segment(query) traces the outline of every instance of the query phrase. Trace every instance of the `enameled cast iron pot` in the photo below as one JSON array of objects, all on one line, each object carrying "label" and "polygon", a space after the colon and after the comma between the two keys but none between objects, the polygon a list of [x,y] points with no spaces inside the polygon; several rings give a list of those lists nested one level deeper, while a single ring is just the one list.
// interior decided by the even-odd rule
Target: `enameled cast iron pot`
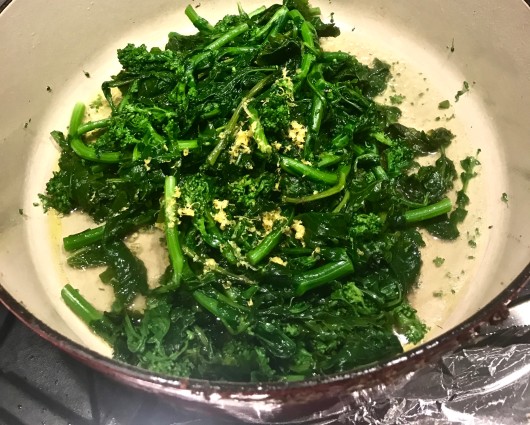
[{"label": "enameled cast iron pot", "polygon": [[[469,227],[482,229],[473,264],[453,300],[435,313],[438,317],[428,317],[438,274],[421,282],[414,300],[425,320],[441,328],[429,341],[391,360],[347,373],[297,383],[259,384],[201,381],[163,376],[113,361],[98,348],[98,342],[60,302],[59,288],[66,283],[57,265],[57,239],[37,201],[59,155],[49,136],[49,131],[66,127],[73,102],[93,97],[101,81],[117,71],[115,50],[129,42],[162,43],[169,30],[192,31],[182,11],[188,3],[180,0],[132,1],[123,0],[31,1],[14,0],[0,13],[0,299],[16,316],[43,337],[90,366],[130,385],[168,396],[196,409],[224,409],[239,417],[255,421],[290,420],[328,409],[354,392],[373,389],[397,381],[471,337],[475,329],[483,322],[504,317],[507,304],[530,278],[530,27],[530,8],[521,0],[398,0],[349,0],[313,1],[327,19],[331,12],[346,36],[340,47],[355,54],[357,48],[374,46],[382,53],[423,73],[433,92],[452,99],[464,80],[469,82],[472,90],[453,106],[462,139],[472,151],[480,148],[481,171],[477,179]],[[225,0],[201,0],[199,12],[211,21],[238,10]],[[463,243],[450,250],[457,275],[463,258],[471,257]],[[247,11],[268,2],[264,0],[242,2]],[[500,201],[502,193],[508,193],[508,203]],[[411,91],[416,83],[403,83]],[[431,95],[436,104],[444,98]]]}]

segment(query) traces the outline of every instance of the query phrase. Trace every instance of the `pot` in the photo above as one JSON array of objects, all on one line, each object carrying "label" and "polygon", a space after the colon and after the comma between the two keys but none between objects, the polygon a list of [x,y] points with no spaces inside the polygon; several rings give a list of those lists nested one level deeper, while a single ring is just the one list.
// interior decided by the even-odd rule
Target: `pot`
[{"label": "pot", "polygon": [[[431,329],[426,342],[393,359],[348,372],[300,382],[255,384],[193,380],[160,375],[112,360],[106,347],[61,303],[60,290],[70,277],[60,265],[59,232],[42,211],[38,198],[57,161],[58,153],[50,138],[49,131],[66,128],[73,103],[80,100],[88,101],[96,95],[100,83],[119,70],[115,50],[130,42],[162,45],[168,31],[193,31],[182,10],[187,5],[166,0],[136,2],[132,8],[129,1],[24,2],[14,0],[0,13],[0,93],[1,105],[0,125],[2,200],[0,207],[0,299],[16,316],[43,337],[86,364],[124,383],[173,398],[193,408],[225,410],[243,419],[256,421],[293,420],[335,406],[352,393],[385,388],[469,339],[480,324],[505,317],[507,304],[530,279],[530,222],[528,213],[530,198],[530,119],[530,8],[521,0],[506,0],[501,6],[494,0],[469,1],[413,0],[390,2],[383,0],[313,1],[327,19],[333,11],[334,20],[344,33],[338,41],[329,41],[330,48],[339,47],[369,61],[372,52],[393,64],[397,87],[405,93],[404,115],[416,117],[415,124],[426,129],[439,126],[436,117],[457,134],[456,156],[480,151],[480,174],[471,184],[471,206],[462,237],[454,244],[440,244],[424,258],[425,272],[411,300]],[[228,13],[237,13],[237,6],[214,0],[193,3],[202,16],[213,22]],[[441,252],[446,260],[442,268],[428,267]],[[436,106],[445,99],[451,100],[451,110],[443,113]],[[243,1],[243,8],[251,10],[263,2]],[[467,81],[470,92],[454,97]]]}]

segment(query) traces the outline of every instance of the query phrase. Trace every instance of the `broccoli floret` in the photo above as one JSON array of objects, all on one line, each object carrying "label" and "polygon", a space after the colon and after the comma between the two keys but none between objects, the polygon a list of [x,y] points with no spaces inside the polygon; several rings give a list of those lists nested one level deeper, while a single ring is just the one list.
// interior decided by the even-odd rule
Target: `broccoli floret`
[{"label": "broccoli floret", "polygon": [[394,177],[399,175],[409,169],[413,163],[414,159],[414,153],[411,149],[404,145],[395,145],[390,148],[385,150],[384,154],[384,158],[386,161],[386,170],[389,177]]},{"label": "broccoli floret", "polygon": [[171,50],[162,50],[159,48],[155,47],[149,50],[148,51],[145,45],[136,46],[132,44],[128,44],[125,48],[118,50],[118,59],[125,72],[143,73],[147,70],[152,70],[163,66],[170,70],[183,70],[183,64],[181,60],[181,55],[176,53]]},{"label": "broccoli floret", "polygon": [[46,183],[46,193],[39,196],[45,212],[51,209],[55,209],[59,214],[69,214],[74,209],[75,205],[73,199],[69,196],[70,180],[70,174],[62,170],[54,172],[52,178]]},{"label": "broccoli floret", "polygon": [[349,282],[342,285],[332,293],[331,298],[337,300],[341,300],[349,304],[353,305],[360,304],[364,304],[363,293],[353,282]]},{"label": "broccoli floret", "polygon": [[279,79],[274,83],[266,94],[260,101],[258,113],[262,124],[266,132],[276,134],[280,134],[287,129],[291,121],[291,111],[294,105],[294,87],[291,78],[284,74],[284,77]]},{"label": "broccoli floret", "polygon": [[276,175],[269,173],[264,173],[257,177],[252,177],[248,175],[244,175],[240,178],[228,184],[228,186],[230,197],[234,202],[248,209],[256,206],[259,200],[269,196],[274,188],[277,179]]},{"label": "broccoli floret", "polygon": [[392,312],[396,325],[396,330],[404,335],[410,343],[417,344],[423,339],[428,330],[427,326],[418,318],[417,311],[408,304],[404,302]]},{"label": "broccoli floret", "polygon": [[339,300],[345,303],[357,314],[361,316],[369,315],[377,312],[371,307],[370,302],[365,303],[364,294],[357,286],[354,282],[349,282],[340,285],[331,293],[331,299],[335,300]]},{"label": "broccoli floret", "polygon": [[372,237],[381,233],[383,227],[383,223],[380,217],[376,214],[372,213],[366,214],[355,214],[352,219],[352,223],[349,230],[349,236],[355,239],[361,239],[368,238]]},{"label": "broccoli floret", "polygon": [[184,206],[191,207],[196,213],[201,214],[206,211],[210,211],[212,207],[212,202],[216,195],[216,187],[215,180],[200,174],[192,174],[184,177],[179,183],[180,194],[178,204]]}]

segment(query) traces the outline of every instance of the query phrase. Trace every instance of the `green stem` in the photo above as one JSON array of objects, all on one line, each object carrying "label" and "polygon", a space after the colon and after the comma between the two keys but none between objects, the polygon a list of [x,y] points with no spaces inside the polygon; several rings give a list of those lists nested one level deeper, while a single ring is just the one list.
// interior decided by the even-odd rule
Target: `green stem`
[{"label": "green stem", "polygon": [[307,76],[313,63],[317,59],[313,52],[315,48],[313,27],[311,24],[304,20],[300,27],[301,36],[303,41],[303,51],[301,63],[300,67],[300,71],[297,75],[298,81],[303,81]]},{"label": "green stem", "polygon": [[217,317],[221,317],[221,312],[219,308],[218,302],[216,299],[209,297],[200,291],[194,291],[193,296],[198,303],[204,308],[212,314]]},{"label": "green stem", "polygon": [[248,311],[248,308],[238,305],[234,307],[233,302],[229,304],[226,303],[228,297],[221,297],[221,294],[217,293],[215,295],[217,299],[211,297],[202,292],[203,291],[195,290],[192,295],[199,305],[221,320],[227,329],[231,334],[236,335],[245,330],[249,325],[238,320],[237,314],[241,311]]},{"label": "green stem", "polygon": [[274,228],[268,233],[256,247],[247,253],[247,257],[251,265],[256,265],[260,262],[271,253],[281,240],[283,235],[283,231],[286,226],[290,226],[293,216],[293,211],[291,211],[287,220],[276,224]]},{"label": "green stem", "polygon": [[304,157],[307,158],[311,157],[313,152],[318,149],[318,145],[315,145],[320,129],[325,110],[326,105],[320,94],[316,93],[313,96],[310,119],[309,131],[304,146]]},{"label": "green stem", "polygon": [[336,52],[322,52],[319,59],[325,62],[342,62],[346,61],[350,59],[350,54],[345,52],[338,51]]},{"label": "green stem", "polygon": [[329,166],[334,165],[340,162],[344,159],[344,155],[338,155],[326,153],[320,155],[320,160],[317,164],[318,169],[319,168],[324,168]]},{"label": "green stem", "polygon": [[68,134],[70,137],[74,137],[78,134],[78,129],[81,125],[84,117],[85,111],[85,104],[78,102],[80,103],[76,103],[73,109],[70,121]]},{"label": "green stem", "polygon": [[332,212],[335,213],[339,213],[344,207],[347,203],[350,197],[350,192],[347,190],[346,190],[342,199],[338,205],[336,206]]},{"label": "green stem", "polygon": [[114,342],[114,325],[103,313],[98,310],[80,294],[78,290],[68,284],[63,287],[61,291],[61,297],[70,310],[89,326],[96,334],[105,340],[112,346]]},{"label": "green stem", "polygon": [[178,228],[177,205],[175,194],[176,184],[176,180],[174,176],[166,176],[164,188],[164,205],[165,227],[166,240],[170,262],[173,269],[173,283],[177,288],[180,284],[180,283],[184,266],[184,255],[179,241]]},{"label": "green stem", "polygon": [[316,288],[344,276],[353,273],[354,269],[353,265],[349,259],[330,263],[324,265],[315,269],[304,272],[293,277],[295,285],[295,296],[300,296],[304,294],[308,291]]},{"label": "green stem", "polygon": [[230,142],[238,122],[240,113],[244,106],[271,82],[273,81],[274,75],[269,75],[261,80],[244,96],[234,112],[230,120],[222,133],[223,137],[219,137],[219,142],[209,154],[206,161],[209,165],[213,166],[217,160],[221,152],[226,149],[226,148]]},{"label": "green stem", "polygon": [[219,107],[215,107],[209,111],[202,114],[201,117],[202,119],[207,120],[212,118],[220,114],[221,113],[221,109]]},{"label": "green stem", "polygon": [[183,151],[184,149],[193,150],[198,148],[198,142],[196,139],[193,139],[189,140],[180,140],[177,142],[180,151]]},{"label": "green stem", "polygon": [[251,12],[250,12],[246,15],[250,18],[251,18],[260,14],[264,12],[267,8],[264,6],[260,6],[260,7]]},{"label": "green stem", "polygon": [[[98,152],[91,146],[89,146],[84,143],[80,139],[76,137],[71,142],[70,146],[75,153],[82,158],[90,161],[102,163],[118,163],[125,159],[129,159],[129,154],[125,154],[117,151],[105,152]],[[178,142],[179,150],[181,151],[185,149],[192,150],[198,148],[198,140],[183,140]]]},{"label": "green stem", "polygon": [[199,16],[195,9],[189,4],[185,9],[185,13],[192,23],[199,31],[210,32],[214,29],[212,25],[205,19]]},{"label": "green stem", "polygon": [[284,197],[282,201],[289,203],[298,204],[316,201],[339,193],[344,189],[347,177],[351,169],[351,166],[347,165],[339,168],[339,175],[338,180],[336,185],[324,191],[314,194],[298,198]]},{"label": "green stem", "polygon": [[73,288],[70,284],[66,284],[61,291],[61,296],[66,304],[79,318],[89,325],[93,322],[104,318],[103,313],[96,309],[81,295],[77,289]]},{"label": "green stem", "polygon": [[195,81],[193,76],[193,72],[195,69],[201,62],[209,57],[216,57],[216,54],[219,48],[228,43],[241,34],[248,30],[248,24],[244,23],[235,27],[205,47],[201,52],[196,54],[189,59],[189,63],[187,67],[188,82],[192,85],[195,85]]},{"label": "green stem", "polygon": [[387,174],[383,168],[381,168],[383,167],[379,165],[374,167],[373,167],[372,171],[378,180],[387,180],[389,179]]},{"label": "green stem", "polygon": [[289,11],[287,7],[281,6],[275,13],[267,23],[258,30],[255,34],[253,38],[255,39],[259,39],[269,32],[271,30],[272,26],[276,24],[277,22],[280,23]]},{"label": "green stem", "polygon": [[255,285],[258,283],[257,282],[244,275],[240,275],[233,273],[226,269],[217,265],[218,266],[216,266],[212,268],[212,272],[216,273],[224,277],[226,277],[232,280],[241,282],[248,285]]},{"label": "green stem", "polygon": [[257,50],[257,48],[252,46],[235,46],[231,47],[228,47],[224,48],[221,52],[221,56],[229,55],[233,55],[235,56],[253,52]]},{"label": "green stem", "polygon": [[339,178],[337,174],[326,171],[320,170],[311,166],[305,164],[292,158],[281,156],[280,159],[280,165],[282,169],[292,174],[304,177],[308,179],[316,182],[320,182],[328,184],[335,184],[338,182]]},{"label": "green stem", "polygon": [[109,126],[111,122],[111,118],[106,118],[101,120],[93,121],[79,125],[77,131],[77,136],[87,133],[96,129],[104,128]]},{"label": "green stem", "polygon": [[240,35],[247,31],[249,27],[247,23],[243,23],[230,30],[214,41],[205,47],[204,50],[210,51],[217,50],[224,45],[228,43]]},{"label": "green stem", "polygon": [[103,239],[105,228],[105,226],[100,226],[95,228],[89,229],[79,233],[67,236],[63,240],[63,246],[66,251],[71,252],[92,244],[99,241]]},{"label": "green stem", "polygon": [[406,223],[413,223],[433,218],[450,212],[452,208],[452,203],[449,198],[445,198],[440,201],[434,204],[408,211],[404,213],[404,216]]},{"label": "green stem", "polygon": [[124,155],[120,152],[98,152],[91,146],[87,146],[80,138],[76,137],[71,141],[70,146],[75,153],[80,157],[84,159],[96,162],[105,163],[117,163],[124,159]]},{"label": "green stem", "polygon": [[261,123],[257,112],[254,107],[248,105],[244,108],[247,113],[251,124],[251,128],[253,131],[253,137],[257,144],[258,148],[263,154],[268,155],[272,152],[272,148],[269,143],[266,137],[263,127]]},{"label": "green stem", "polygon": [[369,134],[379,142],[387,146],[392,146],[395,144],[394,143],[389,137],[384,134],[382,131]]},{"label": "green stem", "polygon": [[313,95],[308,135],[304,148],[304,156],[307,158],[313,155],[312,152],[317,151],[319,147],[317,143],[321,125],[326,109],[326,104],[325,91],[328,84],[324,79],[323,70],[323,66],[320,62],[312,66],[310,73],[307,75],[307,82],[314,94]]}]

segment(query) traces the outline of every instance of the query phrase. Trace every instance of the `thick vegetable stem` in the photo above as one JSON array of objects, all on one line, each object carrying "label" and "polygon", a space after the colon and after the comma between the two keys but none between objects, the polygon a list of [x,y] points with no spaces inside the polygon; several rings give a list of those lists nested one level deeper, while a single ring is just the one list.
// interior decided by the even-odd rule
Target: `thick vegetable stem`
[{"label": "thick vegetable stem", "polygon": [[177,287],[180,285],[185,261],[179,239],[178,228],[177,203],[178,201],[176,189],[176,180],[174,176],[166,176],[164,190],[164,206],[165,228],[166,240],[170,261],[173,271],[172,283]]},{"label": "thick vegetable stem", "polygon": [[353,265],[350,260],[343,260],[326,264],[318,268],[294,276],[295,288],[295,296],[302,296],[307,292],[332,281],[353,273],[354,269]]},{"label": "thick vegetable stem", "polygon": [[404,213],[404,217],[407,223],[413,223],[430,219],[450,212],[452,208],[452,203],[449,198],[445,198],[440,201],[434,204],[428,205],[428,206],[410,210]]}]

